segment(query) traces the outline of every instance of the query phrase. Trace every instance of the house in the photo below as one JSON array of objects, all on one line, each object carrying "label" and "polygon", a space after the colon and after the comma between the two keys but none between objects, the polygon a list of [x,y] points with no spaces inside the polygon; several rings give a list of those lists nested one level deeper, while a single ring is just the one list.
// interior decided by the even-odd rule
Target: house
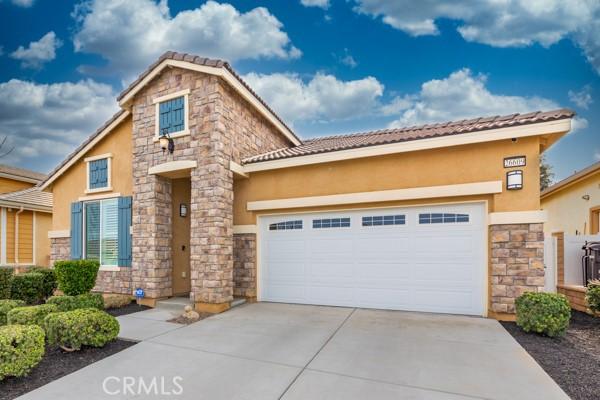
[{"label": "house", "polygon": [[235,295],[251,300],[425,311],[511,318],[516,297],[525,291],[544,290],[543,225],[547,215],[539,207],[539,155],[569,131],[574,113],[566,109],[480,118],[445,123],[302,140],[292,131],[226,62],[167,51],[117,97],[121,110],[51,172],[40,188],[54,192],[52,240],[52,259],[93,258],[102,262],[95,290],[130,294],[139,288],[144,290],[144,303],[152,305],[159,299],[177,295],[189,296],[199,311],[220,312],[228,309]]},{"label": "house", "polygon": [[9,265],[17,267],[34,265],[49,266],[50,241],[47,234],[51,227],[52,195],[34,187],[47,176],[36,172],[4,165],[0,165],[0,265]]},{"label": "house", "polygon": [[600,233],[600,162],[597,162],[581,170],[542,191],[541,196],[541,207],[548,212],[549,218],[543,229],[549,234],[559,232],[571,235],[587,235]]}]

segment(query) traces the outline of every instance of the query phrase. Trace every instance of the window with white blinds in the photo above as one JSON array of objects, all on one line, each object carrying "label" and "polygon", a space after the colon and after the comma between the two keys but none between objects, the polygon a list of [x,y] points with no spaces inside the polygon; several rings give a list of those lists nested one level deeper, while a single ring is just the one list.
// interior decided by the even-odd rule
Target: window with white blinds
[{"label": "window with white blinds", "polygon": [[118,265],[118,201],[117,198],[85,203],[85,258],[90,259],[99,260],[101,265],[110,266],[114,266]]}]

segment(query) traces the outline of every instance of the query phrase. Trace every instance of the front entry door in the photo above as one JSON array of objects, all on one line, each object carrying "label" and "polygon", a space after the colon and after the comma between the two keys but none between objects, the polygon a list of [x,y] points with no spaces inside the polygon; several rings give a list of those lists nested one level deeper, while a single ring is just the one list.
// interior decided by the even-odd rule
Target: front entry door
[{"label": "front entry door", "polygon": [[[172,182],[172,263],[172,285],[173,295],[181,295],[188,294],[190,290],[190,213],[191,183],[189,178],[173,179]],[[185,216],[181,215],[185,212]]]}]

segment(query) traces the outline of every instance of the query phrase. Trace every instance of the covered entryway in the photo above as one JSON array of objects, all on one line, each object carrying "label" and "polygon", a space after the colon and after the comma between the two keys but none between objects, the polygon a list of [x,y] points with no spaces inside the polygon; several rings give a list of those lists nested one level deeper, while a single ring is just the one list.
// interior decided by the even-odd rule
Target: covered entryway
[{"label": "covered entryway", "polygon": [[435,312],[460,314],[483,315],[485,311],[485,291],[487,274],[485,205],[481,203],[451,205],[283,215],[260,217],[259,301],[265,301]]}]

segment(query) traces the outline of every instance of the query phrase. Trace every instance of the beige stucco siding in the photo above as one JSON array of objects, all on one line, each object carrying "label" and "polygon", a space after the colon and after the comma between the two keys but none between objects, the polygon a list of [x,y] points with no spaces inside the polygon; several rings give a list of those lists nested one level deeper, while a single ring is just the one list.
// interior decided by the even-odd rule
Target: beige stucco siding
[{"label": "beige stucco siding", "polygon": [[82,157],[52,184],[53,202],[53,217],[52,230],[70,230],[70,204],[87,195],[85,191],[87,187],[87,164],[84,160],[85,158],[110,153],[112,154],[111,164],[111,175],[112,191],[99,192],[88,196],[117,193],[123,196],[132,194],[132,153],[131,118],[128,117],[92,149]]},{"label": "beige stucco siding", "polygon": [[29,188],[36,184],[25,182],[19,181],[4,177],[0,177],[0,194],[5,193],[13,192]]},{"label": "beige stucco siding", "polygon": [[[421,151],[349,160],[251,173],[249,179],[236,180],[234,186],[234,225],[256,224],[256,214],[246,210],[247,202],[254,201],[375,191],[459,184],[502,180],[503,192],[492,196],[442,199],[378,204],[371,203],[367,206],[426,204],[487,198],[490,212],[525,211],[539,210],[539,140],[536,136],[515,141],[507,140]],[[506,171],[510,170],[503,167],[503,158],[525,154],[527,158],[527,166],[518,168],[524,170],[524,186],[523,190],[509,191],[505,190]],[[346,204],[343,208],[353,208]]]},{"label": "beige stucco siding", "polygon": [[[544,227],[545,233],[560,232],[571,235],[578,234],[590,234],[590,209],[596,207],[600,207],[600,171],[597,172],[575,183],[545,197],[541,201],[541,207],[548,212],[549,218]],[[583,195],[589,195],[591,199],[587,200],[583,199]]]},{"label": "beige stucco siding", "polygon": [[35,239],[35,264],[42,266],[50,266],[50,240],[48,237],[48,231],[50,231],[52,227],[52,214],[49,213],[35,212],[35,233],[34,231]]}]

